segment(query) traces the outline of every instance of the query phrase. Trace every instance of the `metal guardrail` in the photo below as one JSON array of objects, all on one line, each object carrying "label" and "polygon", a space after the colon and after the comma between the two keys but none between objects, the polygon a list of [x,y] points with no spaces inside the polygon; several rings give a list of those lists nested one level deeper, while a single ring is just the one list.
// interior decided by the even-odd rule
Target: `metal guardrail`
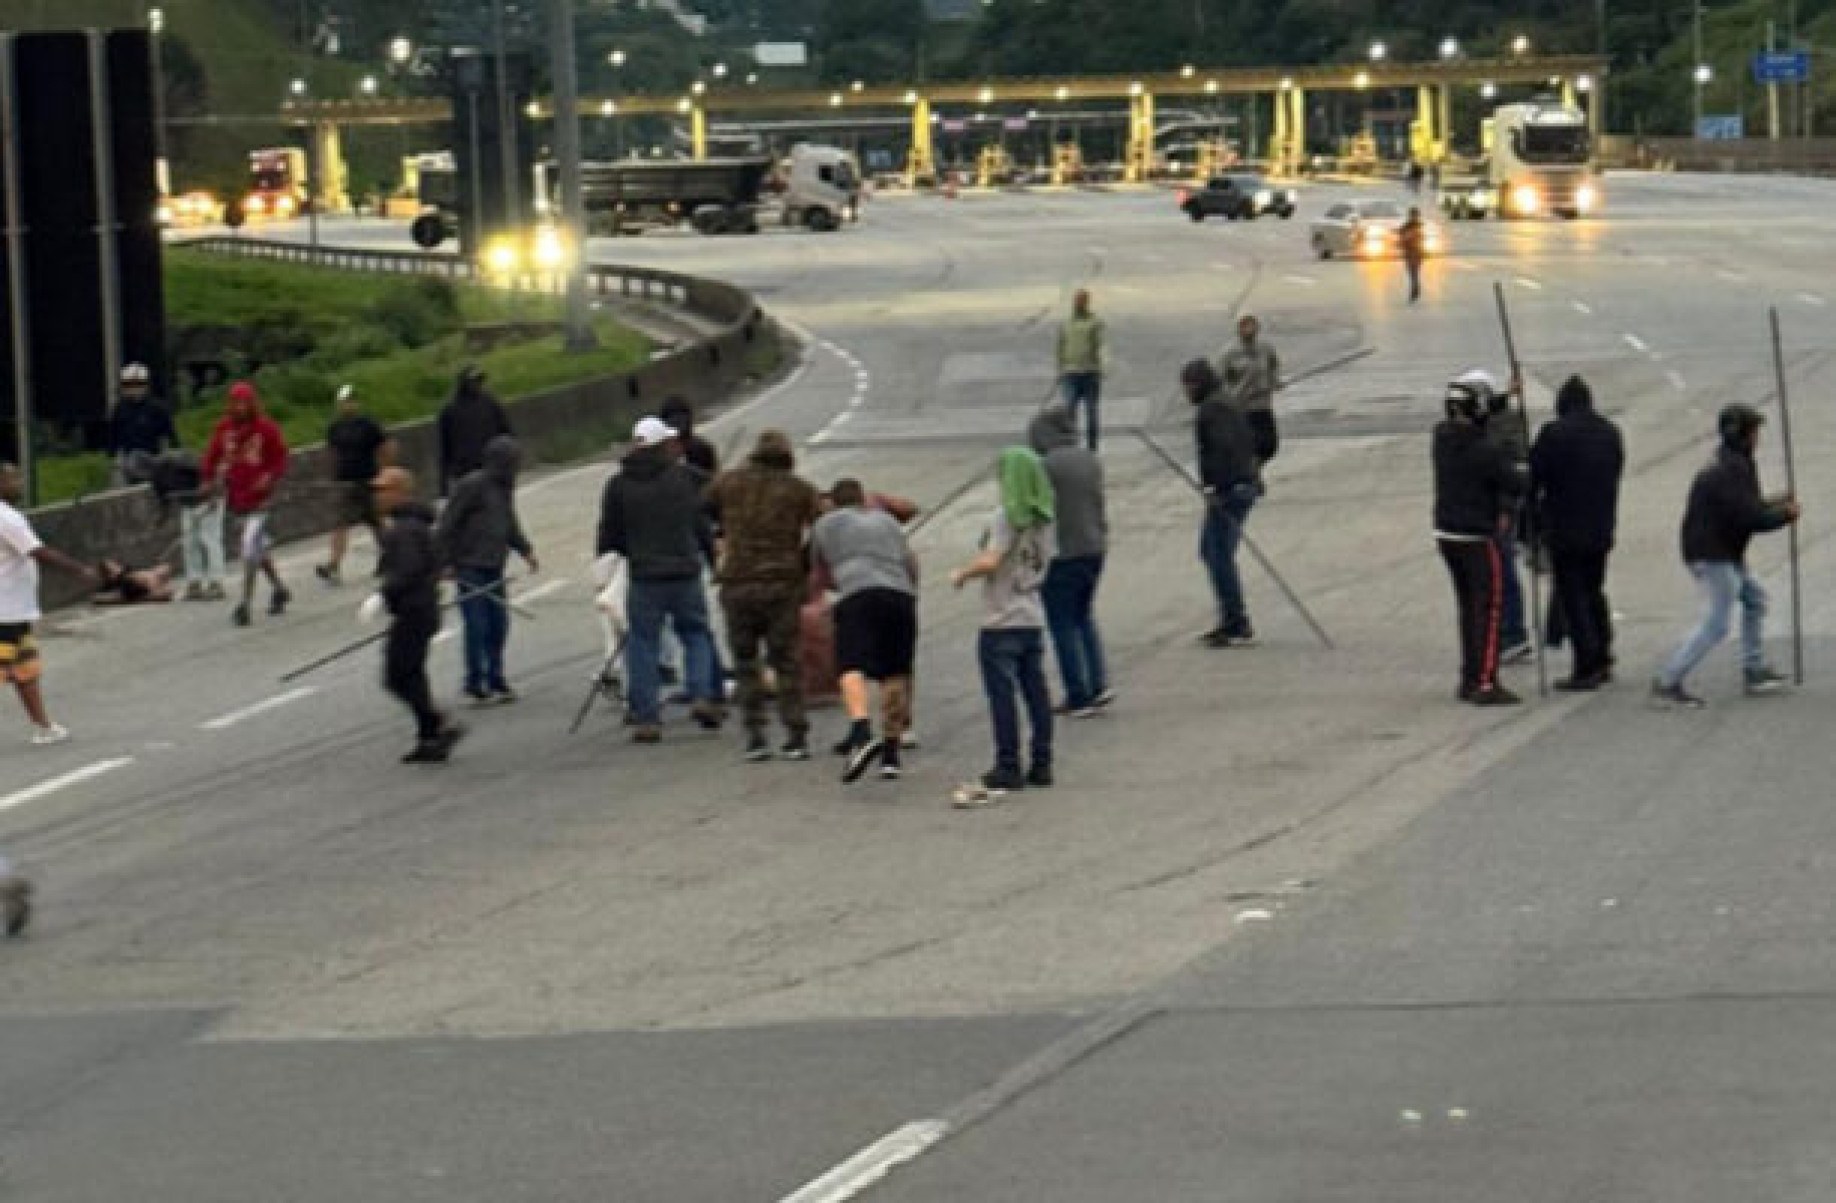
[{"label": "metal guardrail", "polygon": [[[174,242],[170,245],[244,258],[374,273],[424,276],[481,283],[499,282],[482,271],[474,258],[452,253],[358,249],[228,236],[210,236]],[[720,321],[739,324],[748,319],[755,307],[748,294],[725,284],[657,269],[595,263],[587,268],[588,288],[594,296],[658,301],[683,307]],[[519,273],[505,282],[519,291],[558,293],[564,280],[553,274]]]}]

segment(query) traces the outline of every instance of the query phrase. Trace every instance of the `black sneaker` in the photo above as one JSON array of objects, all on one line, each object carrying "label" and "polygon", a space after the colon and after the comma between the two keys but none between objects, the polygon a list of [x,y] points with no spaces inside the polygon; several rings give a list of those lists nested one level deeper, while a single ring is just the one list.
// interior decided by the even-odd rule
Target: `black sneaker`
[{"label": "black sneaker", "polygon": [[883,780],[896,780],[902,777],[902,767],[897,744],[888,740],[882,748],[879,775]]},{"label": "black sneaker", "polygon": [[1052,766],[1044,764],[1036,764],[1026,773],[1025,784],[1030,788],[1051,788],[1054,784],[1054,779]]},{"label": "black sneaker", "polygon": [[745,754],[745,760],[749,763],[760,763],[767,762],[773,759],[773,752],[768,742],[763,734],[755,733],[750,736],[748,742]]},{"label": "black sneaker", "polygon": [[236,606],[232,613],[232,621],[235,626],[245,628],[250,626],[252,621],[250,609],[246,602]]},{"label": "black sneaker", "polygon": [[489,701],[495,705],[509,705],[514,704],[520,700],[519,695],[508,685],[493,688],[488,692]]},{"label": "black sneaker", "polygon": [[451,745],[438,736],[436,738],[417,742],[413,749],[402,757],[402,764],[430,764],[445,763],[450,757]]},{"label": "black sneaker", "polygon": [[856,744],[849,754],[842,776],[843,783],[851,783],[859,780],[884,754],[884,745],[881,740],[871,737]]},{"label": "black sneaker", "polygon": [[779,755],[783,760],[796,762],[808,761],[812,758],[806,735],[798,734],[790,737],[781,748]]},{"label": "black sneaker", "polygon": [[1022,790],[1026,787],[1027,781],[1018,768],[1003,769],[999,767],[984,774],[980,783],[983,788],[991,793],[1013,792]]},{"label": "black sneaker", "polygon": [[335,587],[342,584],[341,574],[339,569],[330,565],[316,565],[314,569],[316,576],[326,585]]},{"label": "black sneaker", "polygon": [[1253,628],[1247,619],[1243,619],[1236,622],[1227,624],[1223,629],[1229,642],[1234,645],[1249,645],[1254,643],[1256,638]]},{"label": "black sneaker", "polygon": [[1482,707],[1511,706],[1521,704],[1522,699],[1512,691],[1498,684],[1476,689],[1468,700],[1469,704]]},{"label": "black sneaker", "polygon": [[1586,674],[1576,674],[1557,680],[1552,687],[1559,692],[1591,692],[1600,689],[1610,678],[1603,672]]},{"label": "black sneaker", "polygon": [[1114,703],[1118,696],[1114,690],[1106,686],[1099,690],[1091,700],[1091,706],[1096,709],[1105,709]]},{"label": "black sneaker", "polygon": [[1747,696],[1773,696],[1786,692],[1789,687],[1788,679],[1768,666],[1763,667],[1746,671],[1744,675],[1744,686]]},{"label": "black sneaker", "polygon": [[724,724],[726,715],[725,708],[717,703],[701,702],[693,705],[691,713],[696,724],[704,731],[719,731]]},{"label": "black sneaker", "polygon": [[680,675],[677,669],[671,665],[663,664],[658,667],[659,682],[665,686],[673,686],[679,683]]},{"label": "black sneaker", "polygon": [[468,686],[462,690],[462,694],[473,707],[483,707],[493,704],[493,698],[491,693],[482,687]]},{"label": "black sneaker", "polygon": [[268,613],[272,616],[280,616],[284,614],[292,598],[291,592],[283,586],[276,589],[271,598]]},{"label": "black sneaker", "polygon": [[1218,626],[1200,637],[1200,641],[1208,647],[1220,649],[1229,647],[1231,642],[1228,630],[1223,626]]},{"label": "black sneaker", "polygon": [[10,876],[0,880],[0,921],[3,921],[5,934],[8,938],[20,936],[29,924],[32,913],[33,886],[26,878]]},{"label": "black sneaker", "polygon": [[1707,704],[1704,699],[1691,694],[1679,683],[1666,686],[1659,680],[1654,680],[1651,687],[1650,700],[1657,707],[1671,709],[1686,709],[1697,710],[1705,708]]}]

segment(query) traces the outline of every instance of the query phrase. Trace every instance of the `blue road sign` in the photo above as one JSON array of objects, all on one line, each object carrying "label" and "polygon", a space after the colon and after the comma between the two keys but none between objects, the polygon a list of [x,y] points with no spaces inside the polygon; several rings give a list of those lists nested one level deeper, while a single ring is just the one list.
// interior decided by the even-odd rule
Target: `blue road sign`
[{"label": "blue road sign", "polygon": [[1744,122],[1741,114],[1705,114],[1698,120],[1697,137],[1704,140],[1740,140],[1744,135]]},{"label": "blue road sign", "polygon": [[1761,84],[1793,84],[1806,82],[1810,77],[1810,55],[1808,51],[1759,52],[1752,60],[1752,72],[1755,82]]}]

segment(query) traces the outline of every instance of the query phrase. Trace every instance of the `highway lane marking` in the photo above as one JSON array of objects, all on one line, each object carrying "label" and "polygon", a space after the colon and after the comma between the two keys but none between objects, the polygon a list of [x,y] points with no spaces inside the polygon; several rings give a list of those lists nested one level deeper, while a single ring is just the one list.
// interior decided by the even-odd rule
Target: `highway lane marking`
[{"label": "highway lane marking", "polygon": [[882,1179],[896,1167],[921,1155],[940,1141],[948,1132],[948,1125],[940,1120],[920,1120],[902,1126],[782,1199],[779,1203],[840,1203],[853,1198]]},{"label": "highway lane marking", "polygon": [[1723,280],[1733,283],[1737,283],[1744,282],[1747,278],[1744,274],[1730,269],[1721,268],[1716,270],[1715,274]]},{"label": "highway lane marking", "polygon": [[1314,286],[1317,282],[1313,277],[1296,274],[1291,274],[1283,277],[1285,281],[1299,286],[1308,287]]},{"label": "highway lane marking", "polygon": [[1514,281],[1520,286],[1529,290],[1536,291],[1540,291],[1544,288],[1541,283],[1533,278],[1525,276],[1517,276]]},{"label": "highway lane marking", "polygon": [[302,686],[199,724],[200,730],[213,731],[223,730],[250,719],[313,695],[317,692],[316,687]]},{"label": "highway lane marking", "polygon": [[1584,316],[1591,316],[1594,312],[1592,308],[1584,302],[1576,300],[1571,303],[1576,312]]},{"label": "highway lane marking", "polygon": [[1624,341],[1635,350],[1644,353],[1648,353],[1650,349],[1648,345],[1636,335],[1631,333],[1625,333],[1623,336]]},{"label": "highway lane marking", "polygon": [[131,757],[120,757],[96,762],[7,795],[0,797],[0,811],[7,811],[38,800],[56,792],[132,765],[136,761]]},{"label": "highway lane marking", "polygon": [[1675,389],[1680,392],[1687,392],[1687,385],[1685,379],[1680,373],[1674,370],[1667,370],[1666,375],[1668,380]]},{"label": "highway lane marking", "polygon": [[1817,307],[1823,307],[1826,303],[1826,299],[1817,294],[1806,292],[1798,293],[1798,299],[1804,303],[1810,305]]}]

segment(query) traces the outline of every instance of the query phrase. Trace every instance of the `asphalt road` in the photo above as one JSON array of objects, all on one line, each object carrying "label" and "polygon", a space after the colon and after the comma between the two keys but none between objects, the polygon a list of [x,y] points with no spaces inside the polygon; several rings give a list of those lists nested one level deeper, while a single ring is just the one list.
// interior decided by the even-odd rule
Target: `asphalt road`
[{"label": "asphalt road", "polygon": [[[63,617],[45,642],[53,706],[78,738],[61,749],[0,751],[0,843],[42,878],[42,922],[0,953],[0,1189],[18,1200],[475,1199],[780,1200],[990,1200],[1828,1200],[1836,1180],[1830,773],[1833,561],[1817,516],[1834,507],[1828,260],[1836,187],[1811,181],[1620,177],[1600,222],[1452,226],[1455,255],[1430,267],[1426,303],[1407,307],[1398,266],[1313,261],[1304,223],[1341,190],[1315,189],[1296,221],[1190,226],[1163,193],[880,199],[853,231],[720,240],[665,234],[594,245],[595,255],[733,278],[810,338],[802,371],[714,424],[715,442],[737,448],[769,425],[794,433],[813,479],[853,474],[931,506],[977,477],[1050,389],[1051,324],[1076,286],[1092,287],[1117,352],[1105,404],[1115,543],[1100,608],[1122,701],[1111,715],[1061,730],[1061,786],[976,815],[948,809],[949,786],[987,766],[987,737],[972,653],[977,604],[941,584],[972,548],[993,498],[985,481],[948,505],[917,539],[927,570],[917,721],[925,742],[903,783],[839,787],[832,764],[743,766],[738,738],[672,725],[661,749],[631,748],[604,711],[576,738],[564,734],[597,656],[583,577],[603,464],[530,481],[520,502],[545,560],[511,644],[521,705],[478,715],[455,763],[427,773],[396,765],[407,731],[361,656],[287,687],[278,675],[354,636],[357,589],[323,590],[294,551],[295,613],[236,632],[216,606]],[[1444,380],[1470,365],[1502,366],[1492,282],[1506,284],[1539,418],[1563,377],[1580,371],[1626,431],[1632,457],[1612,586],[1624,683],[1599,696],[1486,713],[1455,706],[1451,598],[1427,534],[1426,436]],[[1679,505],[1719,404],[1771,394],[1764,306],[1785,318],[1800,464],[1810,684],[1795,698],[1744,701],[1727,651],[1699,679],[1714,705],[1698,715],[1649,712],[1642,681],[1694,610],[1673,546]],[[1129,433],[1144,424],[1186,451],[1171,382],[1182,360],[1220,348],[1239,309],[1261,313],[1291,373],[1367,346],[1374,355],[1284,395],[1284,448],[1250,529],[1338,643],[1326,651],[1257,570],[1247,576],[1261,647],[1209,653],[1193,498]],[[1785,613],[1784,539],[1767,539],[1754,558]],[[455,685],[452,641],[437,650],[437,684]],[[399,235],[327,222],[341,242]]]}]

